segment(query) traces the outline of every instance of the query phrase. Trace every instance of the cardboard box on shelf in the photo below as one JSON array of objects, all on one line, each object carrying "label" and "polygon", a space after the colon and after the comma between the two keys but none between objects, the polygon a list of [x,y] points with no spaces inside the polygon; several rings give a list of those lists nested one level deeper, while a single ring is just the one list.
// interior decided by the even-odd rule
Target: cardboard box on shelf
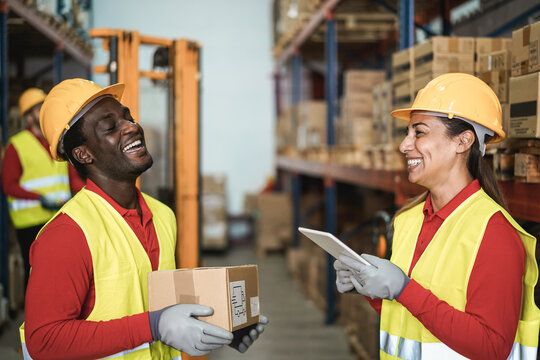
[{"label": "cardboard box on shelf", "polygon": [[228,245],[227,201],[226,190],[226,176],[218,174],[208,175],[202,177],[203,186],[201,198],[202,220],[201,250],[224,250]]},{"label": "cardboard box on shelf", "polygon": [[343,92],[344,96],[354,95],[359,92],[371,92],[373,86],[384,81],[385,79],[385,72],[378,70],[346,70],[343,75],[344,87]]},{"label": "cardboard box on shelf", "polygon": [[414,47],[415,68],[414,73],[415,78],[420,74],[431,72],[434,77],[444,73],[453,72],[460,72],[474,74],[474,64],[475,42],[473,37],[452,37],[434,36]]},{"label": "cardboard box on shelf", "polygon": [[289,195],[285,193],[266,193],[257,196],[257,247],[260,249],[278,250],[283,248],[292,239],[292,208],[291,199]]},{"label": "cardboard box on shelf", "polygon": [[221,174],[210,174],[208,175],[203,175],[202,184],[202,192],[208,194],[226,194],[226,176]]},{"label": "cardboard box on shelf", "polygon": [[477,63],[478,77],[489,85],[497,95],[501,102],[508,102],[508,95],[509,79],[511,72],[511,53],[507,50],[498,51],[479,55]]},{"label": "cardboard box on shelf", "polygon": [[414,99],[414,91],[412,79],[410,81],[401,83],[401,84],[394,85],[393,92],[393,108],[395,109],[409,107],[411,106]]},{"label": "cardboard box on shelf", "polygon": [[510,113],[508,135],[512,138],[539,138],[540,134],[539,103],[539,85],[540,73],[536,72],[531,74],[510,78],[509,100],[510,108]]},{"label": "cardboard box on shelf", "polygon": [[296,147],[300,150],[317,147],[326,144],[326,103],[323,101],[305,101],[298,104],[298,117]]},{"label": "cardboard box on shelf", "polygon": [[509,86],[508,86],[510,75],[510,70],[502,70],[498,71],[492,71],[480,73],[479,72],[478,77],[491,87],[490,88],[495,92],[500,102],[508,102],[508,90]]},{"label": "cardboard box on shelf", "polygon": [[358,146],[369,145],[374,142],[374,124],[372,119],[367,117],[356,117],[358,118],[339,119],[337,126],[338,141],[337,144],[342,145],[354,145]]},{"label": "cardboard box on shelf", "polygon": [[514,154],[505,152],[497,152],[493,154],[493,167],[496,178],[501,181],[508,181],[513,179],[514,173]]},{"label": "cardboard box on shelf", "polygon": [[[476,37],[475,40],[475,56],[476,60],[475,71],[476,73],[495,70],[484,69],[484,70],[481,69],[480,58],[485,54],[496,52],[503,52],[505,51],[511,54],[512,44],[512,38],[498,38],[480,37]],[[508,69],[512,68],[511,67],[511,57],[508,63]]]},{"label": "cardboard box on shelf", "polygon": [[477,58],[478,72],[482,73],[485,72],[507,70],[511,70],[512,60],[512,56],[510,51],[506,50],[497,51],[481,54]]},{"label": "cardboard box on shelf", "polygon": [[516,180],[525,182],[530,183],[540,183],[540,157],[537,155],[518,153],[514,154],[514,173]]},{"label": "cardboard box on shelf", "polygon": [[392,56],[392,83],[397,84],[406,81],[411,81],[412,78],[414,78],[414,47],[410,47],[393,53]]},{"label": "cardboard box on shelf", "polygon": [[540,22],[535,23],[521,28],[512,32],[512,76],[516,76],[528,74],[540,70],[540,64],[538,60],[538,43],[540,39]]},{"label": "cardboard box on shelf", "polygon": [[371,116],[373,109],[373,95],[372,91],[365,91],[363,92],[358,92],[353,95],[344,96],[341,100],[341,113],[343,118],[353,118],[367,116]]},{"label": "cardboard box on shelf", "polygon": [[278,117],[276,128],[276,147],[278,151],[285,150],[296,147],[296,143],[297,133],[296,135],[297,127],[293,123],[293,117],[297,115],[293,114],[296,110],[296,106],[290,106],[283,110],[281,114]]},{"label": "cardboard box on shelf", "polygon": [[154,271],[148,274],[148,287],[149,311],[155,311],[174,304],[197,304],[212,307],[214,311],[213,315],[205,317],[199,317],[199,320],[218,326],[229,331],[234,331],[259,322],[260,308],[258,273],[258,265],[245,265],[241,266],[216,267]]}]

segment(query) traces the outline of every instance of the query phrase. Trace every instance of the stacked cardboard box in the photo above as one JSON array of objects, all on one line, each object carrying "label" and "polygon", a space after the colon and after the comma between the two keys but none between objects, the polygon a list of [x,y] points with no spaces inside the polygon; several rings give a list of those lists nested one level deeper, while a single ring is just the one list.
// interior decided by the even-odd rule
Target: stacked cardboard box
[{"label": "stacked cardboard box", "polygon": [[227,232],[228,234],[227,213],[226,178],[224,175],[204,175],[202,181],[202,196],[201,200],[202,212],[202,227],[201,250],[225,250],[228,245]]},{"label": "stacked cardboard box", "polygon": [[297,149],[301,151],[320,148],[325,146],[327,142],[326,109],[326,103],[322,101],[311,100],[302,102],[297,105],[297,115],[298,119],[297,130],[297,142],[296,140]]},{"label": "stacked cardboard box", "polygon": [[384,81],[385,75],[383,71],[373,70],[349,70],[344,73],[344,95],[341,101],[341,116],[337,123],[337,139],[336,143],[340,145],[347,145],[360,146],[373,144],[374,140],[373,118],[373,95],[372,90],[375,85]]},{"label": "stacked cardboard box", "polygon": [[258,195],[256,199],[257,226],[257,250],[260,255],[264,255],[269,250],[281,250],[291,241],[292,221],[292,206],[290,196],[285,193],[268,193]]},{"label": "stacked cardboard box", "polygon": [[[512,50],[512,38],[498,38],[480,37],[476,37],[475,40],[475,57],[476,61],[475,68],[475,73],[478,74],[483,71],[480,68],[480,59],[483,55],[495,52],[503,51],[507,50],[510,54]],[[509,68],[512,62],[508,62],[508,66]]]},{"label": "stacked cardboard box", "polygon": [[479,55],[477,62],[477,76],[487,83],[497,95],[501,103],[508,103],[508,87],[511,70],[511,52],[508,50],[497,51]]},{"label": "stacked cardboard box", "polygon": [[292,106],[285,108],[279,116],[278,115],[276,130],[276,148],[278,154],[291,155],[296,147],[297,134],[296,133],[297,128],[294,124],[293,120],[295,115],[296,107]]},{"label": "stacked cardboard box", "polygon": [[440,75],[447,73],[459,72],[463,73],[474,74],[475,39],[472,37],[451,37],[435,36],[430,38],[426,41],[414,47],[415,76],[414,85],[414,94],[424,87],[429,81]]},{"label": "stacked cardboard box", "polygon": [[510,108],[510,116],[509,133],[510,137],[521,138],[540,138],[540,126],[538,106],[539,92],[540,65],[538,62],[538,39],[540,39],[540,22],[539,22],[512,32],[512,76],[510,79],[510,92],[509,96]]},{"label": "stacked cardboard box", "polygon": [[390,114],[392,110],[392,82],[386,81],[373,87],[373,143],[376,144],[387,144],[391,143],[392,137],[392,117]]},{"label": "stacked cardboard box", "polygon": [[[403,50],[393,53],[392,58],[392,77],[393,109],[406,108],[410,107],[414,99],[414,79],[415,73],[414,48],[408,48]],[[389,144],[398,145],[403,139],[407,122],[393,117],[391,121],[390,138]]]}]

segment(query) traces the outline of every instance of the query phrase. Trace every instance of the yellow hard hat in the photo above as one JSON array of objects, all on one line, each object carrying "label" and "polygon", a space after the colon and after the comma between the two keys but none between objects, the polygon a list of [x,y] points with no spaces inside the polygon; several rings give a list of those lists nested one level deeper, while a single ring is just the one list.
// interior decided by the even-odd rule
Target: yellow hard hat
[{"label": "yellow hard hat", "polygon": [[450,73],[439,76],[432,80],[422,89],[418,93],[411,108],[393,110],[391,115],[397,118],[410,121],[411,113],[417,110],[447,114],[450,120],[455,116],[477,123],[493,131],[496,135],[488,142],[498,142],[503,140],[506,136],[502,128],[502,112],[500,103],[498,98],[491,88],[482,80],[470,74],[458,73]]},{"label": "yellow hard hat", "polygon": [[106,95],[112,96],[116,100],[120,101],[124,90],[125,85],[121,83],[115,84],[104,88],[88,80],[75,78],[77,79],[67,79],[56,85],[49,93],[45,99],[40,112],[40,126],[43,133],[49,144],[52,156],[57,160],[64,160],[57,154],[57,149],[63,133],[68,130],[73,125],[72,120],[78,120],[80,117],[79,113],[88,111],[94,104],[89,104],[94,100]]},{"label": "yellow hard hat", "polygon": [[19,99],[19,107],[21,116],[25,114],[29,110],[36,105],[43,102],[46,97],[46,95],[44,91],[38,88],[29,88],[23,92]]}]

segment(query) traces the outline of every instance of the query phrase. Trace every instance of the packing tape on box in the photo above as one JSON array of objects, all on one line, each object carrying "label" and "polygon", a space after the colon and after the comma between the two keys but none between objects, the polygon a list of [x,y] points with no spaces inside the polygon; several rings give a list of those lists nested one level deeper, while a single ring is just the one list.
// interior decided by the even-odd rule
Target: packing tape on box
[{"label": "packing tape on box", "polygon": [[523,29],[523,46],[529,46],[530,36],[530,32],[531,26],[529,25],[530,26],[525,26]]},{"label": "packing tape on box", "polygon": [[179,304],[199,304],[199,296],[185,295],[180,295],[177,300]]},{"label": "packing tape on box", "polygon": [[454,53],[459,53],[460,43],[460,39],[458,38],[450,38],[448,39],[449,43],[449,52]]}]

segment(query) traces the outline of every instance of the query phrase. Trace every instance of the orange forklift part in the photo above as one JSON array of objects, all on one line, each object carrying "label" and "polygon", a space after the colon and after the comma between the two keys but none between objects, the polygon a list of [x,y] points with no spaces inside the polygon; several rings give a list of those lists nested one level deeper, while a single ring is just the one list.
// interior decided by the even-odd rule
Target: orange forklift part
[{"label": "orange forklift part", "polygon": [[377,256],[381,258],[386,258],[387,250],[387,241],[385,235],[381,234],[380,234],[378,239],[377,248]]},{"label": "orange forklift part", "polygon": [[199,82],[200,78],[199,69],[199,44],[182,39],[175,42],[173,47],[174,59],[173,65],[175,124],[174,134],[175,152],[175,197],[178,232],[177,249],[177,268],[191,268],[199,266],[199,175],[200,171],[199,166]]}]

